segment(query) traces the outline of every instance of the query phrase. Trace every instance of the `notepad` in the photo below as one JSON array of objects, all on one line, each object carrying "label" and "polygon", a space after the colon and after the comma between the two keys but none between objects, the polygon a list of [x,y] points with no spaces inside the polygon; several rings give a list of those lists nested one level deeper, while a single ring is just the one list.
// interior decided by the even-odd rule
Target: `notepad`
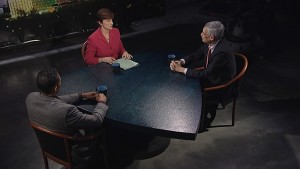
[{"label": "notepad", "polygon": [[139,65],[138,63],[128,59],[122,58],[119,59],[114,62],[120,63],[120,67],[125,70],[126,70]]}]

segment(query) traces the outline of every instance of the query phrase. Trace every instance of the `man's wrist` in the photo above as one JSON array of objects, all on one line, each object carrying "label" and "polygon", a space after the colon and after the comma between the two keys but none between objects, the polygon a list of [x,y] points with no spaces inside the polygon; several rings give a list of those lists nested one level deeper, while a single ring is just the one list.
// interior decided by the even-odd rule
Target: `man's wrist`
[{"label": "man's wrist", "polygon": [[84,99],[83,98],[83,97],[82,93],[78,93],[79,99],[80,100]]},{"label": "man's wrist", "polygon": [[182,74],[183,72],[186,76],[187,70],[187,68],[184,68]]},{"label": "man's wrist", "polygon": [[180,65],[184,65],[185,64],[185,60],[183,59],[178,60],[180,61]]},{"label": "man's wrist", "polygon": [[98,101],[98,103],[101,103],[106,105],[106,102],[104,101]]}]

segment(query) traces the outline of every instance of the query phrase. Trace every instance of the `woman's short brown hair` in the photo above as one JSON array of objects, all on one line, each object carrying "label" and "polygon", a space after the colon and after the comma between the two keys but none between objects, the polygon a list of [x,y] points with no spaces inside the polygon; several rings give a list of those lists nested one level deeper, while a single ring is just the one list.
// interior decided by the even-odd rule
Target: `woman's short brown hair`
[{"label": "woman's short brown hair", "polygon": [[97,15],[97,21],[103,22],[103,20],[108,19],[113,19],[114,17],[114,13],[110,11],[110,10],[106,8],[101,8],[103,9],[98,10],[96,17]]}]

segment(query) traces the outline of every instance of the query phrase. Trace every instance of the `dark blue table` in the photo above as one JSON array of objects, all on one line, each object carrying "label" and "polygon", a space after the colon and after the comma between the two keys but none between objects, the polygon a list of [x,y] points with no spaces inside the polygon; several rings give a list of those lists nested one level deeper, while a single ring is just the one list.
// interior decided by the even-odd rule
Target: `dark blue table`
[{"label": "dark blue table", "polygon": [[119,74],[114,74],[111,65],[104,63],[83,68],[69,74],[62,74],[62,81],[61,94],[77,92],[82,92],[95,91],[96,87],[101,84],[108,86],[108,101],[109,109],[105,121],[107,123],[127,129],[173,138],[195,140],[197,135],[200,119],[202,102],[200,86],[198,80],[187,78],[184,75],[172,72],[169,68],[167,56],[161,53],[144,53],[135,55],[133,60],[139,63],[139,66],[123,71]]}]

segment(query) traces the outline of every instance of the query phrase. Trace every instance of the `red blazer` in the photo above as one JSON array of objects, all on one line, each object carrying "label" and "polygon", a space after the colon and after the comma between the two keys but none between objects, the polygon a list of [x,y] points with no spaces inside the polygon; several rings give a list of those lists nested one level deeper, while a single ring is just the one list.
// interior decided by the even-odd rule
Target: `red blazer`
[{"label": "red blazer", "polygon": [[109,37],[110,39],[108,43],[100,29],[99,27],[96,31],[95,31],[88,37],[87,42],[86,50],[84,56],[84,60],[87,64],[91,65],[93,64],[97,64],[99,58],[108,57],[112,57],[116,59],[117,59],[126,51],[120,38],[120,33],[118,29],[117,28],[113,28],[109,33]]}]

